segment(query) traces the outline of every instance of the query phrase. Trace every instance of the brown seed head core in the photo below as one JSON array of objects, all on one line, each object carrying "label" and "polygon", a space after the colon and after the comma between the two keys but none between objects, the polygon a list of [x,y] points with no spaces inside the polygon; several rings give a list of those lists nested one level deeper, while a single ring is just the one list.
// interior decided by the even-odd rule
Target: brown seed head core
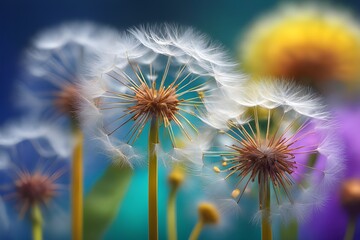
[{"label": "brown seed head core", "polygon": [[67,114],[71,116],[75,116],[76,115],[77,109],[76,105],[79,99],[79,94],[78,90],[75,85],[68,85],[64,87],[56,94],[56,97],[54,103],[57,108],[63,113]]},{"label": "brown seed head core", "polygon": [[154,117],[165,119],[169,121],[174,119],[175,115],[178,111],[177,107],[180,101],[177,97],[176,92],[176,88],[170,85],[166,88],[162,87],[158,90],[153,87],[150,87],[144,84],[142,84],[138,89],[134,89],[135,93],[136,105],[129,107],[129,112],[134,114],[133,117],[134,120],[138,119],[140,116],[144,116],[148,115]]},{"label": "brown seed head core", "polygon": [[360,213],[360,179],[351,179],[346,181],[342,183],[340,195],[342,206],[349,215],[357,217]]},{"label": "brown seed head core", "polygon": [[44,203],[51,199],[55,195],[56,189],[55,185],[49,176],[43,175],[39,173],[34,173],[33,175],[27,174],[22,174],[20,178],[16,180],[15,185],[18,198],[21,202],[30,204],[31,205],[39,203]]},{"label": "brown seed head core", "polygon": [[290,146],[292,143],[287,143],[286,138],[282,138],[276,141],[264,141],[244,140],[241,142],[244,147],[240,147],[233,145],[230,147],[238,152],[237,158],[233,161],[237,162],[229,169],[232,171],[234,170],[239,173],[239,176],[244,176],[250,174],[250,178],[253,182],[257,176],[259,182],[269,178],[275,186],[282,186],[285,190],[287,183],[291,185],[291,181],[289,175],[293,173],[296,168],[296,162],[293,160],[295,157]]}]

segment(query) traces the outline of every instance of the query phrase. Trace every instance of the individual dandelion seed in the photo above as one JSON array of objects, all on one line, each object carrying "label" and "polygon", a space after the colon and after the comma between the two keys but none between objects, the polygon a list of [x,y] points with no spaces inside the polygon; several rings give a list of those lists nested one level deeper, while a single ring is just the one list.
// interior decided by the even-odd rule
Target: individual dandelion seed
[{"label": "individual dandelion seed", "polygon": [[[228,61],[226,55],[220,47],[208,41],[206,37],[189,28],[183,28],[171,25],[161,25],[154,27],[142,27],[132,29],[119,39],[121,47],[115,49],[113,54],[102,54],[89,63],[87,77],[93,80],[91,84],[84,84],[83,90],[84,94],[92,104],[91,108],[83,108],[84,118],[91,121],[97,115],[101,127],[110,140],[114,138],[123,141],[125,146],[134,146],[139,138],[144,137],[143,131],[148,132],[149,184],[149,209],[150,239],[157,239],[157,151],[160,146],[165,149],[177,148],[175,137],[178,133],[184,136],[189,140],[194,139],[198,134],[198,127],[202,125],[207,108],[205,105],[207,97],[220,92],[218,85],[236,79],[241,82],[242,78],[233,71],[234,64]],[[103,94],[99,95],[94,86],[103,91]],[[95,92],[94,96],[90,92]]]},{"label": "individual dandelion seed", "polygon": [[[319,207],[325,198],[327,192],[342,171],[341,149],[333,138],[329,117],[322,105],[320,100],[304,90],[291,84],[278,81],[264,81],[256,84],[249,84],[248,88],[238,89],[237,94],[243,91],[249,94],[240,96],[236,95],[236,89],[228,89],[228,96],[235,96],[233,104],[240,104],[248,107],[239,118],[223,118],[228,121],[228,130],[222,129],[214,140],[213,147],[204,152],[204,161],[220,178],[210,190],[215,195],[224,190],[217,191],[217,188],[223,188],[220,182],[224,181],[230,184],[230,191],[226,192],[227,196],[222,195],[215,197],[228,199],[232,198],[240,205],[245,192],[257,192],[259,203],[260,215],[262,219],[262,233],[263,239],[272,239],[271,222],[274,217],[280,216],[286,219],[294,217],[300,220],[313,208]],[[217,104],[222,105],[221,101]]]},{"label": "individual dandelion seed", "polygon": [[[50,210],[53,208],[55,199],[66,189],[66,185],[65,174],[68,170],[68,162],[59,160],[60,156],[56,146],[47,139],[51,135],[47,135],[43,132],[39,131],[42,127],[37,128],[33,126],[31,129],[22,129],[26,131],[18,132],[18,124],[17,126],[1,132],[3,137],[0,142],[1,169],[2,183],[0,193],[5,201],[15,205],[18,210],[21,218],[29,216],[32,228],[33,239],[38,240],[42,239],[43,231],[43,210]],[[35,133],[30,135],[31,130]],[[61,141],[58,137],[57,141]]]},{"label": "individual dandelion seed", "polygon": [[25,56],[25,64],[26,72],[24,83],[21,87],[22,102],[19,105],[25,105],[27,111],[30,111],[30,115],[39,115],[46,120],[55,121],[64,126],[66,130],[71,129],[75,143],[73,157],[73,184],[71,185],[73,190],[72,198],[73,206],[73,238],[78,239],[82,239],[82,201],[83,184],[82,181],[83,165],[82,161],[83,133],[80,128],[78,103],[83,99],[80,93],[79,88],[80,74],[85,61],[97,52],[106,52],[111,51],[110,46],[114,46],[113,44],[118,35],[117,31],[87,23],[73,23],[61,25],[60,27],[48,30],[37,36]]},{"label": "individual dandelion seed", "polygon": [[344,82],[354,87],[360,74],[357,66],[360,59],[359,51],[360,47],[360,27],[355,19],[348,12],[340,10],[330,6],[325,6],[318,4],[287,4],[279,9],[261,18],[252,25],[247,32],[244,39],[239,45],[240,60],[245,71],[257,77],[272,77],[294,79],[302,83],[313,85],[323,90],[330,81],[337,81]]}]

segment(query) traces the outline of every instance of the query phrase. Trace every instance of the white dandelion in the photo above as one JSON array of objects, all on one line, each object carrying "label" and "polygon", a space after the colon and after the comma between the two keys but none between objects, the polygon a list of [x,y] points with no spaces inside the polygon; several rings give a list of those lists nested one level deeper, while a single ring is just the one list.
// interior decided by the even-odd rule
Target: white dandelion
[{"label": "white dandelion", "polygon": [[[191,28],[183,28],[171,25],[159,25],[161,26],[133,28],[126,34],[122,35],[113,54],[101,54],[88,63],[86,81],[92,80],[95,86],[101,86],[102,94],[85,84],[83,88],[84,96],[88,96],[91,106],[83,107],[83,118],[93,122],[94,116],[98,116],[98,125],[110,140],[115,139],[122,141],[124,146],[131,148],[143,138],[148,136],[149,178],[149,198],[151,202],[149,207],[150,213],[150,239],[155,239],[157,235],[157,199],[157,157],[159,146],[164,149],[178,148],[178,143],[175,137],[179,134],[190,140],[195,139],[199,132],[199,126],[204,124],[202,119],[206,114],[205,99],[215,93],[220,91],[219,86],[234,79],[243,80],[234,70],[235,64],[230,61],[220,46],[210,42],[205,35],[200,34]],[[92,97],[90,92],[96,93]]]},{"label": "white dandelion", "polygon": [[[49,212],[46,217],[54,218],[58,214],[65,214],[67,220],[69,216],[61,209],[56,204],[57,198],[64,194],[67,189],[68,181],[69,161],[63,161],[69,156],[70,152],[64,155],[63,148],[64,144],[68,141],[66,134],[57,134],[57,140],[53,139],[53,132],[61,133],[55,125],[45,123],[38,125],[31,125],[27,122],[18,124],[12,123],[1,131],[2,138],[0,142],[0,156],[1,168],[0,166],[2,184],[0,190],[0,194],[5,202],[18,210],[20,218],[30,217],[32,233],[33,239],[41,239],[46,224],[44,224],[43,213]],[[10,235],[15,234],[11,229],[18,229],[17,223],[13,218],[8,230]],[[64,225],[68,230],[68,225]],[[0,215],[4,215],[3,211]]]},{"label": "white dandelion", "polygon": [[35,115],[48,121],[56,122],[64,126],[64,128],[72,130],[73,138],[75,145],[73,151],[73,181],[72,185],[73,192],[72,196],[73,208],[73,237],[77,239],[81,239],[82,229],[82,190],[83,182],[82,178],[83,166],[82,158],[83,138],[83,133],[80,127],[78,109],[78,104],[83,98],[80,93],[79,87],[82,69],[86,59],[91,57],[99,52],[110,53],[118,37],[118,32],[109,28],[98,26],[88,23],[69,23],[45,31],[36,37],[26,53],[25,58],[25,66],[26,72],[23,83],[20,87],[21,103],[28,112],[29,115]]},{"label": "white dandelion", "polygon": [[[213,180],[208,191],[218,199],[222,199],[237,206],[258,194],[259,208],[258,213],[253,213],[254,219],[260,217],[262,221],[263,239],[269,239],[271,235],[271,221],[280,216],[284,221],[293,218],[300,220],[304,219],[309,211],[320,207],[326,198],[326,193],[337,181],[343,169],[341,153],[341,148],[333,135],[333,124],[320,99],[303,89],[280,81],[273,80],[251,84],[243,88],[227,87],[228,96],[232,97],[233,103],[242,105],[243,114],[235,119],[232,112],[227,115],[221,114],[228,125],[228,129],[221,129],[213,140],[211,148],[204,152],[205,169],[211,167],[218,176],[217,180]],[[218,107],[223,105],[220,99]],[[206,176],[207,181],[211,178]]]}]

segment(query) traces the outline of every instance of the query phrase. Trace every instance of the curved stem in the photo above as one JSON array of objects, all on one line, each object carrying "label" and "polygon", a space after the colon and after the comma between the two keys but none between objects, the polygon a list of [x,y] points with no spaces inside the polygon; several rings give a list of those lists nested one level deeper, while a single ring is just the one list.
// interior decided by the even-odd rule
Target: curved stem
[{"label": "curved stem", "polygon": [[83,178],[83,134],[79,128],[75,128],[74,132],[75,144],[73,152],[72,171],[72,239],[77,240],[81,240],[83,237]]},{"label": "curved stem", "polygon": [[356,226],[356,217],[351,216],[350,218],[349,216],[349,221],[347,226],[346,233],[344,239],[347,240],[353,240],[354,238]]},{"label": "curved stem", "polygon": [[270,183],[269,179],[263,179],[263,181],[260,181],[260,192],[259,196],[260,204],[260,209],[263,210],[262,213],[262,240],[272,240],[272,232],[270,218]]},{"label": "curved stem", "polygon": [[158,136],[158,130],[159,126],[157,117],[152,117],[149,135],[148,149],[149,171],[149,186],[148,190],[149,200],[148,198],[149,204],[148,208],[149,214],[148,218],[149,224],[149,240],[158,240],[158,207],[157,203],[158,193],[158,177],[157,160],[156,145],[159,141]]},{"label": "curved stem", "polygon": [[41,210],[39,206],[35,204],[32,208],[31,210],[31,214],[32,230],[33,240],[42,240],[42,215]]},{"label": "curved stem", "polygon": [[171,187],[171,191],[169,196],[167,210],[168,231],[168,239],[171,240],[177,240],[177,236],[176,217],[176,198],[177,188],[175,187]]},{"label": "curved stem", "polygon": [[204,224],[202,220],[200,219],[193,229],[189,238],[189,240],[196,240],[198,239],[201,232],[203,228]]}]

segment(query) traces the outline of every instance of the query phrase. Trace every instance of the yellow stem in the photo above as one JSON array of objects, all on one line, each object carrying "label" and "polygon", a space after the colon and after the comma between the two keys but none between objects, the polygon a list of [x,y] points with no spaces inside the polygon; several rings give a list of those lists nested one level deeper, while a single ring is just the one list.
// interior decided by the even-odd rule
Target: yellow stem
[{"label": "yellow stem", "polygon": [[344,239],[345,240],[353,240],[354,238],[355,231],[356,227],[356,217],[351,216],[350,218],[349,216],[349,221],[347,226],[346,233]]},{"label": "yellow stem", "polygon": [[80,129],[76,128],[74,131],[75,144],[73,152],[72,171],[72,230],[72,240],[82,240],[83,236],[83,135]]},{"label": "yellow stem", "polygon": [[190,236],[189,239],[190,240],[196,240],[198,239],[201,232],[203,228],[204,224],[202,220],[200,218],[199,220],[192,231]]},{"label": "yellow stem", "polygon": [[169,196],[167,209],[167,213],[168,219],[167,217],[168,223],[168,239],[171,240],[177,240],[177,236],[176,217],[176,199],[177,187],[171,186],[171,191]]},{"label": "yellow stem", "polygon": [[262,179],[265,181],[260,181],[260,185],[264,185],[260,187],[260,192],[261,190],[263,195],[260,197],[260,209],[263,210],[262,213],[262,240],[272,240],[272,232],[270,218],[270,183],[269,179]]},{"label": "yellow stem", "polygon": [[148,191],[149,199],[149,210],[148,208],[149,214],[148,218],[149,222],[149,240],[158,240],[158,207],[157,203],[158,193],[158,177],[157,160],[156,145],[159,141],[158,134],[158,129],[159,127],[158,120],[155,116],[151,121],[149,136],[148,148],[149,168],[149,187]]},{"label": "yellow stem", "polygon": [[43,220],[42,219],[42,215],[41,210],[39,206],[35,204],[36,205],[32,206],[31,213],[32,231],[33,236],[33,240],[42,240],[42,224]]}]

